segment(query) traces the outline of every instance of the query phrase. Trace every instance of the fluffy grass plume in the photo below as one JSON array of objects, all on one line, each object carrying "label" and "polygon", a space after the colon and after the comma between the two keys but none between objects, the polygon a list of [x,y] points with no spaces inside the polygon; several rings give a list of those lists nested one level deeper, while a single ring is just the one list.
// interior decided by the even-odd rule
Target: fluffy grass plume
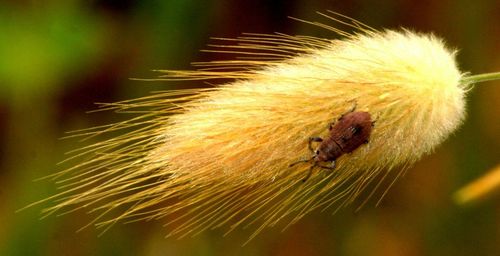
[{"label": "fluffy grass plume", "polygon": [[[159,80],[197,80],[228,79],[232,81],[208,88],[164,91],[139,99],[104,105],[105,109],[139,113],[136,118],[116,124],[80,131],[79,135],[93,136],[121,130],[122,134],[75,151],[75,156],[81,161],[72,168],[54,175],[63,186],[62,192],[48,199],[56,203],[45,213],[72,211],[85,208],[96,215],[95,226],[109,226],[116,222],[156,219],[166,221],[170,235],[182,236],[213,228],[226,227],[228,232],[238,227],[252,225],[256,233],[283,220],[290,225],[317,208],[335,210],[353,202],[363,194],[360,204],[378,190],[383,193],[405,168],[430,152],[461,124],[465,116],[464,100],[467,84],[461,81],[464,74],[458,70],[454,53],[438,37],[402,29],[378,31],[349,18],[331,12],[325,17],[356,29],[354,33],[347,33],[322,23],[307,22],[331,30],[342,38],[333,40],[306,36],[247,34],[235,39],[221,39],[225,44],[215,46],[214,52],[240,53],[244,58],[193,64],[198,68],[190,71],[164,71]],[[355,103],[357,111],[368,111],[376,121],[368,143],[338,158],[335,170],[315,168],[307,181],[303,182],[311,164],[299,164],[289,168],[290,164],[311,155],[307,147],[309,136],[327,136],[328,125],[352,108]]]}]

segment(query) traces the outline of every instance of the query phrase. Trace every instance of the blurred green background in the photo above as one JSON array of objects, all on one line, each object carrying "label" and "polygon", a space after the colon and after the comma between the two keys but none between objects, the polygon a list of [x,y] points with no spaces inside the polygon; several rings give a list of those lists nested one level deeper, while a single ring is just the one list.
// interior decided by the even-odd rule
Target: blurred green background
[{"label": "blurred green background", "polygon": [[39,220],[41,210],[47,203],[16,213],[16,209],[53,194],[56,189],[52,181],[32,181],[68,166],[55,164],[65,158],[64,152],[83,145],[74,140],[59,140],[67,131],[105,124],[128,118],[124,115],[105,112],[89,114],[84,112],[95,109],[94,102],[113,102],[147,95],[151,91],[197,85],[193,83],[140,82],[128,78],[154,78],[153,69],[189,69],[189,63],[231,57],[199,52],[209,41],[209,37],[236,37],[242,32],[272,33],[277,32],[333,37],[332,33],[286,18],[292,16],[310,20],[322,20],[313,12],[329,9],[351,16],[375,28],[391,28],[406,27],[425,32],[433,32],[445,38],[449,46],[459,49],[458,61],[462,70],[478,73],[500,71],[500,3],[496,0],[472,1],[415,1],[407,0],[375,1],[279,0],[275,1],[185,0],[102,0],[0,1],[0,255],[492,255],[500,253],[500,199],[498,195],[467,207],[456,207],[451,198],[453,192],[499,162],[500,128],[500,82],[490,82],[478,85],[468,96],[468,118],[465,124],[431,155],[424,158],[396,183],[379,207],[367,206],[355,214],[353,206],[333,216],[327,212],[312,214],[287,230],[267,229],[246,247],[240,247],[251,232],[239,229],[223,239],[223,230],[210,231],[193,238],[178,240],[166,239],[162,222],[145,222],[116,226],[98,238],[99,230],[89,228],[77,233],[77,229],[91,221],[92,217],[80,212]]}]

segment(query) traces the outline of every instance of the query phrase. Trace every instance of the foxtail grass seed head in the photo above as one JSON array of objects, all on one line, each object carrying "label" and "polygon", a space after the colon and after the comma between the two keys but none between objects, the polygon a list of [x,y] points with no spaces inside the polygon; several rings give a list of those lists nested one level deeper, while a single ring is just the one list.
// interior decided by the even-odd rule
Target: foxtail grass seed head
[{"label": "foxtail grass seed head", "polygon": [[[332,13],[329,18],[357,29],[356,33],[350,34],[320,23],[307,22],[329,29],[343,38],[334,40],[304,36],[247,34],[235,39],[219,39],[228,44],[216,46],[215,52],[241,53],[245,58],[193,64],[199,69],[188,71],[161,71],[160,80],[194,80],[229,79],[233,81],[208,88],[163,91],[140,99],[105,105],[106,109],[128,112],[141,111],[140,115],[130,120],[107,126],[81,131],[79,135],[95,136],[107,132],[125,131],[120,135],[77,150],[75,155],[89,158],[56,175],[66,190],[51,198],[55,203],[46,213],[86,208],[98,216],[93,224],[105,227],[117,222],[156,219],[167,221],[168,234],[181,237],[213,228],[228,227],[228,232],[238,227],[253,225],[256,234],[266,227],[273,226],[283,220],[292,224],[314,209],[339,208],[355,201],[369,187],[368,198],[378,189],[387,190],[384,178],[396,179],[400,174],[387,174],[396,168],[400,171],[430,152],[461,124],[465,116],[465,94],[469,85],[461,80],[464,75],[457,67],[454,51],[446,47],[439,37],[403,29],[378,31],[351,19]],[[311,165],[293,163],[313,156],[308,147],[309,137],[328,137],[329,125],[351,109],[355,103],[356,111],[368,113],[374,123],[366,143],[357,143],[351,153],[336,155],[334,169],[315,168],[304,182]],[[336,145],[341,147],[340,139],[349,144],[349,137],[339,138]]]}]

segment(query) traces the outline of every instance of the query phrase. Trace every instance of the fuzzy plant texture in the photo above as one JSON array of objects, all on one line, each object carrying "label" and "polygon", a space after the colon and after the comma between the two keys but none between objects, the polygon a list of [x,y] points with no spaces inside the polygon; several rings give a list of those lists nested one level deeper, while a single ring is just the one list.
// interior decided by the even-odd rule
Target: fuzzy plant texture
[{"label": "fuzzy plant texture", "polygon": [[[249,34],[233,39],[220,39],[224,44],[215,46],[214,51],[240,54],[247,58],[194,64],[197,69],[189,71],[161,71],[160,80],[197,80],[230,79],[230,82],[207,88],[164,91],[143,98],[105,105],[105,109],[142,113],[133,119],[115,124],[80,131],[78,135],[94,136],[107,132],[125,131],[119,135],[75,151],[75,158],[88,157],[71,168],[53,175],[64,185],[64,191],[46,200],[57,202],[46,210],[47,214],[85,208],[96,215],[95,225],[108,227],[117,222],[158,219],[172,224],[167,233],[180,237],[223,226],[229,231],[242,226],[254,226],[255,234],[282,221],[290,225],[315,209],[338,209],[356,201],[361,202],[374,195],[380,198],[403,171],[422,156],[429,153],[463,122],[465,115],[465,95],[469,86],[462,79],[464,75],[457,67],[454,51],[446,47],[442,40],[433,35],[417,33],[409,30],[390,30],[378,31],[351,19],[331,14],[330,18],[356,28],[356,33],[347,33],[323,24],[313,23],[341,35],[341,39],[334,40],[304,36]],[[312,163],[289,165],[311,155],[307,140],[313,136],[327,137],[329,124],[351,109],[354,104],[357,111],[369,112],[375,122],[367,143],[337,159],[335,169],[314,168],[310,178],[303,182]]]}]

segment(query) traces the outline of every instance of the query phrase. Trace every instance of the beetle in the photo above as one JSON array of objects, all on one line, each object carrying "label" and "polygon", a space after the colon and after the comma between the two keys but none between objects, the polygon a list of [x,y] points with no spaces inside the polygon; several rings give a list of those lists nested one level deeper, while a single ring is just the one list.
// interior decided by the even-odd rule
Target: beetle
[{"label": "beetle", "polygon": [[[312,161],[313,163],[307,175],[303,180],[305,183],[311,175],[313,169],[317,166],[322,168],[331,170],[335,169],[335,160],[344,154],[352,152],[362,145],[368,143],[372,128],[374,125],[375,121],[372,121],[370,113],[361,111],[355,111],[356,105],[354,107],[348,112],[342,115],[337,121],[330,124],[329,127],[329,133],[326,138],[316,137],[310,137],[308,143],[309,150],[313,153],[312,157],[308,159],[298,161],[289,165],[291,167],[299,163]],[[314,151],[312,147],[312,142],[319,142],[320,144]],[[329,166],[319,164],[326,162],[330,162]]]}]

